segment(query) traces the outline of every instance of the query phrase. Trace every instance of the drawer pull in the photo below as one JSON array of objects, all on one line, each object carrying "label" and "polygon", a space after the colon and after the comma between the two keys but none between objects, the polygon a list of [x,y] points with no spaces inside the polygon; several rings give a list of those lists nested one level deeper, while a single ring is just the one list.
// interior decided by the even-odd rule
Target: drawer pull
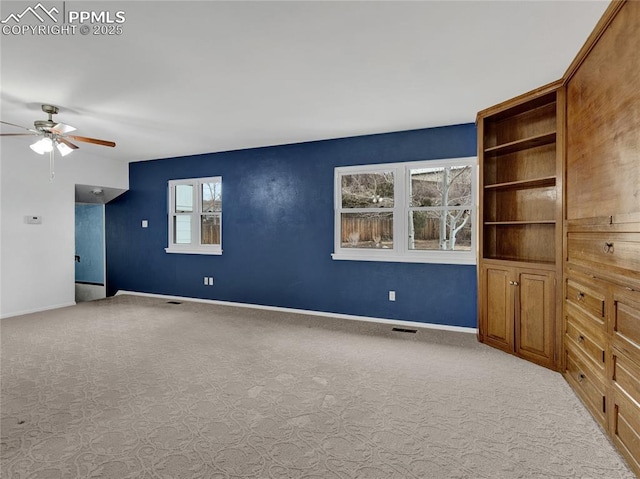
[{"label": "drawer pull", "polygon": [[584,337],[583,335],[579,335],[578,337],[578,341],[579,343],[583,343],[585,338]]},{"label": "drawer pull", "polygon": [[583,301],[585,296],[586,295],[582,292],[578,292],[577,296],[577,300],[579,301]]},{"label": "drawer pull", "polygon": [[606,242],[603,247],[603,252],[605,253],[609,253],[613,254],[614,250],[614,244],[611,242]]}]

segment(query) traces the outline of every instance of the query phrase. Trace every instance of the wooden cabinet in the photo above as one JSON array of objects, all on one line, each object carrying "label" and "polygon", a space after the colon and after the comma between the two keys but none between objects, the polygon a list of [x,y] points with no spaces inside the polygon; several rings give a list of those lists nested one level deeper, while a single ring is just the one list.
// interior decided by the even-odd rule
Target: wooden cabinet
[{"label": "wooden cabinet", "polygon": [[517,98],[478,113],[480,182],[479,339],[485,343],[550,368],[557,368],[557,359],[560,348],[559,305],[555,279],[560,273],[562,242],[562,147],[564,123],[564,92],[559,81]]},{"label": "wooden cabinet", "polygon": [[487,261],[481,270],[482,282],[485,286],[485,290],[481,320],[483,324],[484,343],[548,367],[553,367],[554,357],[553,325],[555,280],[553,271],[537,269],[528,269],[506,266],[498,262]]},{"label": "wooden cabinet", "polygon": [[640,2],[614,0],[561,80],[478,113],[477,118],[480,172],[479,235],[479,341],[540,364],[559,370],[640,478],[640,90],[635,79],[640,79]]},{"label": "wooden cabinet", "polygon": [[635,472],[640,476],[640,160],[640,91],[630,79],[640,77],[640,2],[614,2],[567,73],[566,86],[566,140],[564,274],[564,376],[604,429]]}]

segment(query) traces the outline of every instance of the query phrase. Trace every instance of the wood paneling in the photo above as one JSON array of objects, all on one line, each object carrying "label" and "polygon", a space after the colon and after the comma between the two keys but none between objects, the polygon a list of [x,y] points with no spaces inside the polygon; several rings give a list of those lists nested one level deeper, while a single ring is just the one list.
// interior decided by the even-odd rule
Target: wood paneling
[{"label": "wood paneling", "polygon": [[640,2],[627,2],[613,20],[575,72],[567,85],[567,161],[566,188],[572,192],[566,198],[567,220],[637,212],[640,201],[640,170],[637,165],[640,148],[640,55]]}]

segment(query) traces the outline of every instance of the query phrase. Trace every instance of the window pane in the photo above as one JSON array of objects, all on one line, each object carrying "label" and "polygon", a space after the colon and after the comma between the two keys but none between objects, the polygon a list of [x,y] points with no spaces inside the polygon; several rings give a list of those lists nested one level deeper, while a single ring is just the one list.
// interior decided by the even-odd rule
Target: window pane
[{"label": "window pane", "polygon": [[393,213],[341,213],[341,246],[344,248],[393,248]]},{"label": "window pane", "polygon": [[458,209],[446,211],[409,211],[409,242],[408,247],[412,250],[464,250],[469,251],[471,247],[471,238],[472,220],[469,210]]},{"label": "window pane", "polygon": [[191,244],[191,215],[175,215],[174,218],[174,233],[173,235],[175,244]]},{"label": "window pane", "polygon": [[390,208],[394,206],[394,177],[393,172],[389,172],[343,175],[341,178],[341,195],[343,208]]},{"label": "window pane", "polygon": [[221,182],[208,182],[202,184],[202,213],[212,212],[216,212],[221,211],[221,202],[222,198],[221,193]]},{"label": "window pane", "polygon": [[186,185],[180,184],[175,186],[175,212],[180,213],[193,212],[193,185]]},{"label": "window pane", "polygon": [[410,169],[410,198],[412,207],[449,206],[469,205],[472,201],[471,194],[471,166],[462,167],[447,167]]},{"label": "window pane", "polygon": [[201,215],[201,244],[206,245],[221,245],[221,227],[220,215]]}]

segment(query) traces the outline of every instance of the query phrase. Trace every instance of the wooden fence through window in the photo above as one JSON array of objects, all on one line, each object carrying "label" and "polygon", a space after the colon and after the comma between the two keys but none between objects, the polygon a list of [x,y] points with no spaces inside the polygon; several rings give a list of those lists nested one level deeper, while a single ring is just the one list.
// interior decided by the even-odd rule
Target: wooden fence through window
[{"label": "wooden fence through window", "polygon": [[[393,219],[389,217],[385,218],[373,217],[369,218],[365,217],[342,217],[341,222],[341,239],[343,243],[348,243],[351,238],[357,237],[359,242],[378,241],[390,241],[393,236]],[[414,232],[414,239],[428,241],[439,240],[439,219],[435,218],[426,218],[424,226],[417,228]],[[456,238],[458,242],[470,241],[470,232],[468,228],[459,231]]]}]

